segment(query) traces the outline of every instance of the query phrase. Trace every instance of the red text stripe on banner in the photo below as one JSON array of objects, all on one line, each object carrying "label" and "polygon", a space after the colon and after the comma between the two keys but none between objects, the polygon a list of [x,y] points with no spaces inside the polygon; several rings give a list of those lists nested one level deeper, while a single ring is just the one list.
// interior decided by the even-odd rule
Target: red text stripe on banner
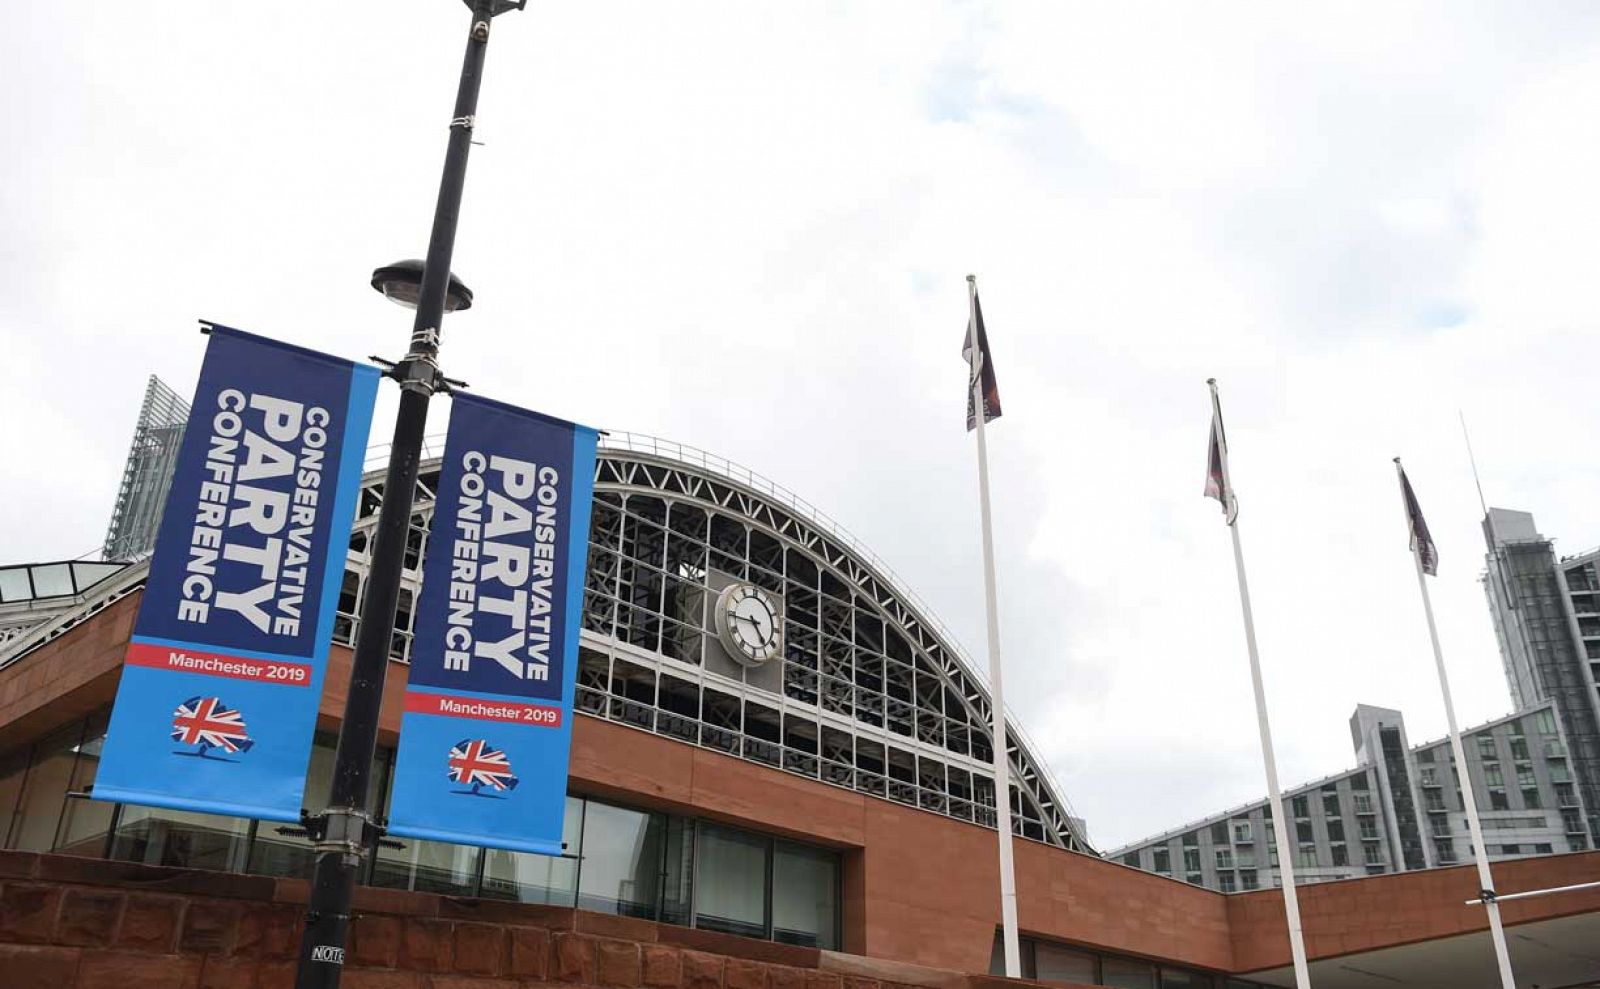
[{"label": "red text stripe on banner", "polygon": [[276,683],[291,686],[308,687],[312,681],[312,667],[306,664],[275,660],[252,659],[191,649],[136,642],[130,644],[125,661],[127,665],[149,667],[179,672],[190,672],[231,679]]},{"label": "red text stripe on banner", "polygon": [[556,728],[562,724],[562,712],[559,707],[529,704],[513,701],[488,701],[475,698],[409,691],[405,695],[405,712],[456,717]]}]

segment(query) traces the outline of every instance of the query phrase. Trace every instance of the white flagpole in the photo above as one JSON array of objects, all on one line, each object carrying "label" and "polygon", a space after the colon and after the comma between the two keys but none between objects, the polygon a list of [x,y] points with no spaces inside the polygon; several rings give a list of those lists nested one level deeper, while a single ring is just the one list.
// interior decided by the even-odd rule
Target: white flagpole
[{"label": "white flagpole", "polygon": [[977,296],[975,275],[968,275],[969,293],[969,338],[971,387],[977,447],[991,696],[994,776],[997,818],[1005,973],[1008,977],[1019,978],[1021,973],[1010,800],[1010,775],[1003,695],[987,457],[984,428],[985,412],[981,370],[982,355],[977,332]]},{"label": "white flagpole", "polygon": [[[1294,873],[1292,851],[1284,816],[1265,697],[1247,580],[1236,513],[1229,524],[1236,567],[1261,745],[1269,789],[1269,808],[1274,829],[1294,972],[1297,989],[1311,989]],[[1220,452],[1223,496],[1231,500],[1233,495],[1226,440],[1221,428],[1220,402],[1215,379],[1208,379],[1213,405],[1212,430]],[[1231,502],[1224,503],[1232,515]]]},{"label": "white flagpole", "polygon": [[[1488,917],[1503,989],[1516,989],[1498,904],[1493,891],[1493,883],[1468,766],[1458,728],[1446,669],[1443,659],[1421,554],[1421,546],[1414,530],[1409,507],[1406,503],[1402,484],[1402,510],[1406,517],[1406,527],[1411,536],[1411,548],[1444,704],[1455,768],[1460,780],[1459,786],[1469,827],[1469,838],[1474,852],[1483,901]],[[1400,458],[1395,457],[1397,479],[1404,478]]]}]

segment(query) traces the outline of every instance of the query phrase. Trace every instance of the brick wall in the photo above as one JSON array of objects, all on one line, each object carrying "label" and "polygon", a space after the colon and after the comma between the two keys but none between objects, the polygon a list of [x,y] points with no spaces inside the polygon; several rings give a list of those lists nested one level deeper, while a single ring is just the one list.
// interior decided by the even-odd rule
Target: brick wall
[{"label": "brick wall", "polygon": [[[643,989],[1020,989],[1040,983],[976,976],[569,909],[365,888],[359,889],[343,985],[349,989],[525,989],[567,986]],[[148,866],[60,856],[0,851],[0,989],[289,989],[292,985],[307,886],[305,881]]]}]

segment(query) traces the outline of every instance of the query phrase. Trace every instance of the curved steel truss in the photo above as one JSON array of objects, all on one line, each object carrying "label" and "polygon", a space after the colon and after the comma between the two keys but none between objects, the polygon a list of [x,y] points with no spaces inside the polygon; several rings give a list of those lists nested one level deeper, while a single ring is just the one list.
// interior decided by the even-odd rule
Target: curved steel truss
[{"label": "curved steel truss", "polygon": [[[802,501],[755,475],[695,450],[626,434],[611,434],[599,452],[576,703],[586,713],[858,791],[992,827],[995,823],[990,699],[948,635],[868,550]],[[733,580],[760,584],[784,602],[784,655],[757,670],[730,663],[716,644],[707,601]],[[1079,826],[1012,723],[1010,747],[1014,831],[1022,836],[1077,850],[1090,851]],[[334,628],[337,640],[352,641],[384,476],[376,471],[366,477]],[[436,458],[423,464],[406,558],[407,575],[391,651],[396,658],[408,658],[415,598],[440,464]]]}]

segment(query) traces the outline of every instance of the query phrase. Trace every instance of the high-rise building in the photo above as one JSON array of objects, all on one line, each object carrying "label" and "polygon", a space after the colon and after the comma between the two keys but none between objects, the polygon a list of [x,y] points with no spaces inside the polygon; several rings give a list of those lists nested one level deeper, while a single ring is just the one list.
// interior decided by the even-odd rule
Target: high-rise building
[{"label": "high-rise building", "polygon": [[166,497],[171,484],[190,406],[172,389],[152,375],[149,379],[104,544],[103,559],[110,561],[127,561],[141,559],[153,550]]},{"label": "high-rise building", "polygon": [[[1470,862],[1473,854],[1457,770],[1447,738],[1410,746],[1400,711],[1360,704],[1349,721],[1358,767],[1284,791],[1286,821],[1292,821],[1296,882],[1311,883]],[[1589,849],[1580,796],[1554,704],[1547,702],[1463,732],[1463,746],[1491,860]],[[1226,892],[1249,890],[1282,882],[1268,803],[1265,798],[1105,853],[1130,866]]]},{"label": "high-rise building", "polygon": [[1513,699],[1519,710],[1551,702],[1565,729],[1575,781],[1588,812],[1587,827],[1593,840],[1600,840],[1600,693],[1596,686],[1600,658],[1600,549],[1557,559],[1551,540],[1540,534],[1530,513],[1490,508],[1482,524],[1488,550],[1483,581]]}]

